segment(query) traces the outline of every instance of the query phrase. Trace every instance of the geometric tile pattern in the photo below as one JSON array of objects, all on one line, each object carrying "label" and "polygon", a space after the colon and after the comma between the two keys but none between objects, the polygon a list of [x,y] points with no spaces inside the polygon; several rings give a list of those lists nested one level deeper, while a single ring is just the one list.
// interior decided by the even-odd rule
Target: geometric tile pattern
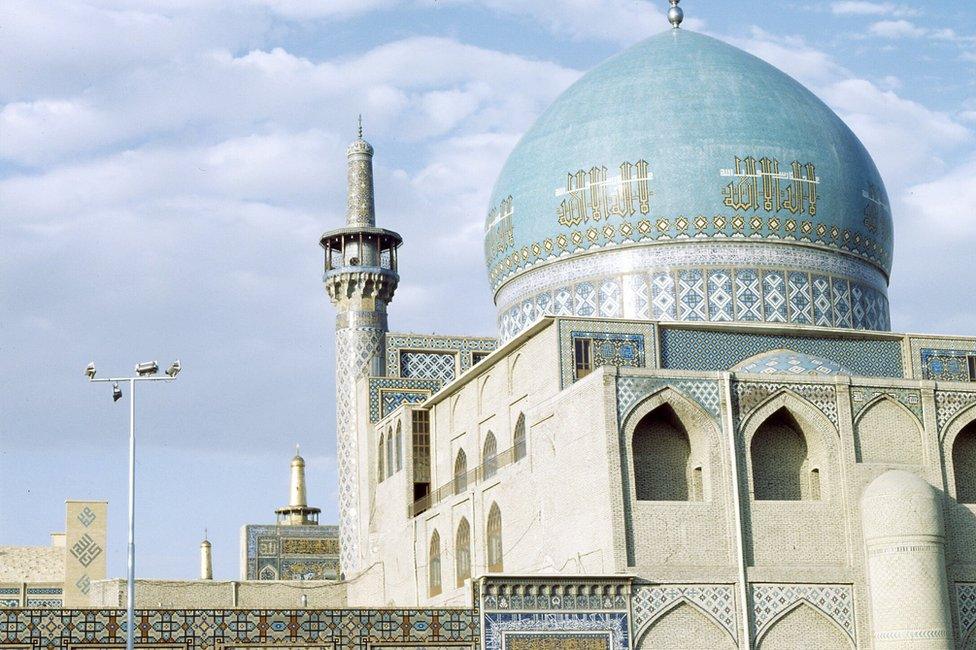
[{"label": "geometric tile pattern", "polygon": [[441,388],[445,384],[442,380],[428,378],[370,377],[367,379],[369,399],[369,415],[371,423],[379,421],[403,402],[419,403]]},{"label": "geometric tile pattern", "polygon": [[731,585],[649,585],[647,586],[635,586],[633,590],[632,603],[634,638],[639,640],[644,629],[651,625],[658,617],[679,602],[686,601],[705,613],[730,634],[733,639],[737,639],[736,612],[734,592]]},{"label": "geometric tile pattern", "polygon": [[[928,374],[933,371],[928,368],[924,358],[937,357],[941,351],[948,350],[951,355],[961,352],[971,354],[976,354],[976,340],[944,337],[909,336],[910,352],[909,357],[912,361],[914,378],[925,378],[938,379],[938,375],[946,370],[945,365],[937,366],[934,375]],[[923,359],[922,350],[927,350],[927,353]]]},{"label": "geometric tile pattern", "polygon": [[706,380],[692,380],[649,377],[619,376],[617,382],[618,417],[620,424],[624,422],[635,405],[645,397],[665,387],[669,387],[686,397],[691,399],[699,404],[717,420],[720,416],[719,401],[719,386],[718,382]]},{"label": "geometric tile pattern", "polygon": [[[510,340],[543,315],[595,316],[687,321],[744,321],[807,324],[874,330],[888,330],[887,298],[879,291],[851,280],[796,271],[756,269],[729,269],[691,268],[643,275],[624,274],[576,283],[567,287],[565,292],[546,290],[529,295],[499,310],[498,324],[500,340]],[[647,310],[647,287],[650,287],[650,315]],[[857,308],[858,318],[853,317],[851,304]]]},{"label": "geometric tile pattern", "polygon": [[754,359],[745,365],[736,368],[736,372],[764,374],[828,375],[841,374],[849,375],[853,374],[838,363],[824,357],[815,357],[807,354],[788,351],[775,351]]},{"label": "geometric tile pattern", "polygon": [[853,386],[851,390],[852,412],[855,419],[862,410],[880,396],[884,396],[894,399],[910,410],[921,421],[923,417],[919,390],[871,387]]},{"label": "geometric tile pattern", "polygon": [[724,371],[751,357],[774,350],[787,350],[833,361],[857,376],[903,377],[901,346],[898,340],[855,339],[752,333],[729,331],[712,331],[670,328],[663,324],[661,328],[661,367],[701,371]]},{"label": "geometric tile pattern", "polygon": [[745,419],[748,414],[770,397],[784,389],[796,394],[810,402],[839,429],[839,422],[835,389],[832,385],[811,384],[764,383],[736,381],[733,385],[733,394],[738,407],[738,413],[740,421]]},{"label": "geometric tile pattern", "polygon": [[849,585],[810,585],[788,584],[752,585],[756,638],[760,638],[766,629],[781,614],[801,602],[808,604],[832,620],[846,632],[852,642],[856,642],[853,590]]},{"label": "geometric tile pattern", "polygon": [[[581,648],[602,647],[608,650],[629,650],[628,618],[625,612],[568,613],[517,613],[493,612],[484,614],[484,650],[504,650],[512,640],[519,639],[519,647],[556,648],[577,647]],[[591,644],[594,637],[605,639],[604,644]]]},{"label": "geometric tile pattern", "polygon": [[559,341],[561,388],[565,388],[576,382],[575,363],[574,356],[575,352],[574,339],[582,337],[593,339],[593,365],[594,369],[602,365],[610,365],[628,367],[644,367],[651,365],[656,353],[654,342],[654,327],[651,323],[636,321],[616,321],[582,320],[559,320]]},{"label": "geometric tile pattern", "polygon": [[589,611],[612,610],[626,611],[628,606],[627,587],[625,583],[608,583],[588,584],[575,581],[568,583],[527,578],[509,583],[497,579],[487,583],[481,597],[482,611]]},{"label": "geometric tile pattern", "polygon": [[457,355],[453,353],[437,353],[406,351],[402,351],[400,355],[400,377],[416,377],[437,379],[445,383],[453,381],[456,375]]},{"label": "geometric tile pattern", "polygon": [[935,395],[937,422],[940,432],[951,419],[959,412],[965,408],[976,402],[976,392],[950,391],[937,390]]},{"label": "geometric tile pattern", "polygon": [[976,356],[976,352],[969,350],[937,349],[923,348],[919,351],[923,378],[929,380],[966,382],[971,381],[969,372],[968,357]]},{"label": "geometric tile pattern", "polygon": [[959,633],[958,638],[964,648],[968,634],[974,629],[976,629],[976,583],[955,583],[956,590],[957,608],[959,623]]},{"label": "geometric tile pattern", "polygon": [[401,368],[401,358],[403,354],[422,352],[455,352],[459,358],[459,373],[463,374],[472,366],[474,353],[490,353],[499,347],[497,339],[486,337],[470,337],[426,335],[403,333],[386,333],[386,375],[392,377],[407,376]]},{"label": "geometric tile pattern", "polygon": [[285,580],[322,580],[337,579],[339,574],[338,540],[339,530],[338,526],[300,525],[281,526],[271,525],[245,525],[244,530],[246,545],[246,580],[260,580],[262,573],[268,575],[269,568],[274,579]]},{"label": "geometric tile pattern", "polygon": [[[471,647],[478,643],[480,631],[480,615],[478,609],[428,609],[318,610],[301,608],[292,610],[137,610],[136,645],[156,644],[195,650],[218,650],[232,645],[303,646],[310,644],[325,648],[345,648],[362,650],[382,644],[425,646],[429,644],[449,644]],[[104,609],[28,610],[0,610],[0,644],[14,644],[51,650],[88,645],[125,645],[125,610]]]}]

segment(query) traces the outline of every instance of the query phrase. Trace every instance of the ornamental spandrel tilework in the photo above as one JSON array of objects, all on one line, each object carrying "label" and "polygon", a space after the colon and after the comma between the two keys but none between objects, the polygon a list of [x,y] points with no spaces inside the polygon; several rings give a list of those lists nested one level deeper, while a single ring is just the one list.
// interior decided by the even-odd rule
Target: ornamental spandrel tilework
[{"label": "ornamental spandrel tilework", "polygon": [[710,618],[730,635],[733,640],[737,639],[735,599],[733,585],[640,585],[634,587],[632,607],[634,637],[639,640],[645,631],[661,616],[669,611],[678,603],[687,602]]},{"label": "ornamental spandrel tilework", "polygon": [[443,382],[437,379],[421,378],[379,377],[369,377],[368,382],[369,410],[370,423],[375,423],[390,413],[402,403],[420,403],[443,386]]},{"label": "ornamental spandrel tilework", "polygon": [[706,380],[677,379],[654,377],[638,377],[621,375],[617,380],[618,420],[623,425],[633,408],[645,398],[665,388],[672,388],[682,395],[697,403],[717,421],[720,416],[720,408],[719,404],[720,396],[718,382]]},{"label": "ornamental spandrel tilework", "polygon": [[855,607],[852,587],[847,585],[758,584],[752,586],[755,626],[758,639],[778,617],[800,603],[804,603],[814,608],[836,623],[847,635],[852,643],[856,643]]},{"label": "ornamental spandrel tilework", "polygon": [[839,422],[836,398],[836,390],[833,385],[821,384],[796,384],[737,381],[733,383],[733,395],[739,419],[743,420],[754,410],[768,399],[781,392],[789,392],[797,395],[809,402],[832,422],[835,427],[839,427]]},{"label": "ornamental spandrel tilework", "polygon": [[911,411],[921,423],[923,417],[920,391],[913,389],[853,386],[851,390],[852,414],[855,418],[868,406],[874,403],[880,398],[888,398],[896,400]]},{"label": "ornamental spandrel tilework", "polygon": [[[957,605],[959,639],[965,643],[976,629],[976,583],[958,583],[955,585],[956,607]],[[962,647],[969,647],[968,643]]]},{"label": "ornamental spandrel tilework", "polygon": [[976,389],[972,392],[958,391],[949,391],[937,390],[935,396],[937,422],[940,432],[943,433],[946,426],[957,414],[970,407],[976,402]]}]

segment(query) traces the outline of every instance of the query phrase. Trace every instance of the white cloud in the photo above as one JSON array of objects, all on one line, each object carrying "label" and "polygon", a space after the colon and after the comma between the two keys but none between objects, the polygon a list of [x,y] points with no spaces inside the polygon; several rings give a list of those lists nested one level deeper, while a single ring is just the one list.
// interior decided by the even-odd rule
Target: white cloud
[{"label": "white cloud", "polygon": [[971,242],[976,240],[976,164],[976,158],[972,158],[933,180],[911,186],[905,191],[904,202],[916,210],[920,222],[913,225],[921,232],[953,242]]},{"label": "white cloud", "polygon": [[917,9],[895,4],[890,2],[876,2],[861,0],[850,0],[831,3],[831,12],[838,15],[894,15],[898,16],[911,15],[916,15],[919,13]]},{"label": "white cloud", "polygon": [[874,35],[884,38],[894,39],[907,37],[912,38],[916,38],[926,35],[928,31],[907,20],[902,19],[900,20],[889,20],[874,22],[869,28],[869,32]]}]

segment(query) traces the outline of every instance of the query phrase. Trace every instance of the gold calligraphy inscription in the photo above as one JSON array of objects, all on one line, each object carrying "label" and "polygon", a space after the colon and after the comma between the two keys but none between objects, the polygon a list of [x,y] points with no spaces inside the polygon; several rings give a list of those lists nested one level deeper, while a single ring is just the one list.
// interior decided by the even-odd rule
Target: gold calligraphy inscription
[{"label": "gold calligraphy inscription", "polygon": [[317,539],[289,538],[282,538],[282,554],[297,555],[330,555],[339,553],[338,540],[333,538]]},{"label": "gold calligraphy inscription", "polygon": [[792,162],[788,171],[781,172],[779,160],[764,157],[757,159],[751,156],[742,158],[734,157],[734,168],[720,170],[721,176],[734,178],[723,188],[724,204],[734,210],[778,212],[785,210],[793,214],[803,214],[816,215],[819,179],[816,175],[814,163],[801,164],[797,161]]},{"label": "gold calligraphy inscription", "polygon": [[608,177],[607,167],[593,167],[588,171],[582,169],[567,175],[566,187],[555,190],[557,198],[563,197],[557,209],[557,220],[560,225],[570,227],[591,221],[599,221],[614,216],[629,217],[639,213],[645,215],[649,213],[649,199],[652,194],[648,182],[654,178],[646,160],[640,160],[635,163],[627,162],[621,163],[618,176]]},{"label": "gold calligraphy inscription", "polygon": [[606,635],[591,635],[581,634],[577,635],[535,634],[506,634],[505,639],[505,646],[507,650],[609,650],[610,644]]},{"label": "gold calligraphy inscription", "polygon": [[486,235],[485,239],[486,255],[489,259],[496,253],[502,253],[514,246],[514,232],[512,223],[513,209],[513,196],[509,196],[489,212],[486,221]]}]

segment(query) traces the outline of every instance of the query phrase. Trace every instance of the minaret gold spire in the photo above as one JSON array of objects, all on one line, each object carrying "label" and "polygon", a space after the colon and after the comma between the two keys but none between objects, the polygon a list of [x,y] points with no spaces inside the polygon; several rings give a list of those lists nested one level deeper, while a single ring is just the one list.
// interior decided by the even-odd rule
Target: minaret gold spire
[{"label": "minaret gold spire", "polygon": [[282,525],[314,525],[318,523],[318,515],[321,509],[308,507],[306,490],[305,469],[305,462],[301,455],[299,447],[296,443],[296,452],[290,463],[289,505],[277,509],[278,523]]}]

